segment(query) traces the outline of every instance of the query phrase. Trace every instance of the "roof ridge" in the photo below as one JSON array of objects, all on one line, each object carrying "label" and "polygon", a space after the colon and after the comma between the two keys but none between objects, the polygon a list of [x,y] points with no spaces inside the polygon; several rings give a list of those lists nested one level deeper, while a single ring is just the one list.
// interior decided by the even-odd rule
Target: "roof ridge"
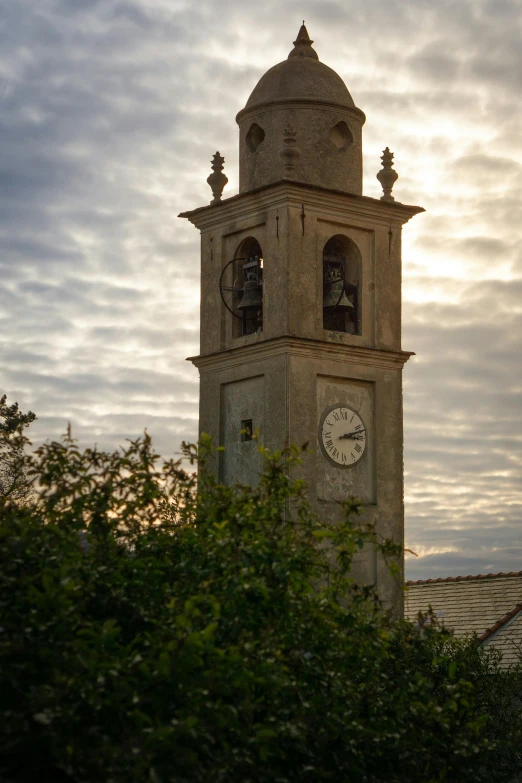
[{"label": "roof ridge", "polygon": [[513,577],[522,577],[522,570],[517,572],[504,572],[483,574],[462,576],[433,578],[422,580],[412,580],[406,581],[406,585],[409,586],[438,583],[480,580]]},{"label": "roof ridge", "polygon": [[517,603],[513,608],[492,626],[479,636],[479,641],[484,642],[512,619],[518,614],[522,611],[522,601]]}]

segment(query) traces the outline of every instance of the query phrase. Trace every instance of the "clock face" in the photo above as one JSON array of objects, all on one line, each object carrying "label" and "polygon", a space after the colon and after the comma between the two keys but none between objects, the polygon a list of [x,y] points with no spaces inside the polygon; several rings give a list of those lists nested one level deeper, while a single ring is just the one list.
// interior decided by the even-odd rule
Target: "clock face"
[{"label": "clock face", "polygon": [[367,440],[367,431],[365,425],[357,412],[342,404],[337,404],[326,409],[321,418],[319,433],[319,439],[323,453],[327,459],[337,467],[351,467],[357,464],[362,458],[365,452]]}]

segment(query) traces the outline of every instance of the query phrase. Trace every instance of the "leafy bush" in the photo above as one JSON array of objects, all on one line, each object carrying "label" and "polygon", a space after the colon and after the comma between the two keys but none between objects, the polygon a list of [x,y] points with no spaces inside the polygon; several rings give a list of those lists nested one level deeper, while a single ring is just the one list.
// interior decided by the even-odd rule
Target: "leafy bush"
[{"label": "leafy bush", "polygon": [[[427,618],[415,626],[394,623],[384,611],[372,589],[354,585],[349,572],[353,556],[368,540],[389,556],[395,551],[358,522],[358,504],[348,500],[333,524],[320,523],[310,511],[304,486],[288,477],[299,450],[263,454],[264,470],[257,488],[220,486],[204,468],[209,443],[200,445],[200,484],[176,462],[161,463],[146,436],[113,455],[93,449],[81,452],[68,435],[62,442],[43,445],[25,467],[38,492],[29,505],[0,500],[0,685],[3,698],[0,773],[10,783],[38,780],[129,783],[353,781],[359,783],[378,781],[508,781],[520,759],[521,717],[510,706],[518,675],[500,672],[494,659],[470,643],[456,643]],[[187,447],[187,456],[196,459],[195,447]]]},{"label": "leafy bush", "polygon": [[7,398],[5,394],[0,399],[0,498],[9,499],[19,505],[28,500],[30,496],[30,489],[25,470],[25,446],[30,443],[24,432],[29,425],[36,420],[35,414],[31,412],[25,414],[21,412],[17,403],[7,406]]}]

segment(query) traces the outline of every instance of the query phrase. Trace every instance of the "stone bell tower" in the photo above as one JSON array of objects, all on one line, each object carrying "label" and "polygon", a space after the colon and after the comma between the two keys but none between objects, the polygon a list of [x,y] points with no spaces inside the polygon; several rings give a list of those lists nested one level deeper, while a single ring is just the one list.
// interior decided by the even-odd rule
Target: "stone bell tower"
[{"label": "stone bell tower", "polygon": [[[403,543],[403,454],[402,369],[410,354],[401,350],[401,232],[403,224],[423,209],[396,202],[390,192],[397,175],[392,168],[392,154],[386,148],[379,178],[385,191],[381,200],[362,196],[362,129],[365,119],[339,75],[320,61],[303,24],[288,58],[270,69],[261,79],[237,117],[239,128],[240,191],[236,196],[220,200],[225,182],[222,157],[216,152],[209,181],[214,197],[211,204],[182,214],[201,231],[201,354],[191,359],[200,371],[200,432],[207,432],[224,448],[212,466],[223,482],[257,483],[261,459],[249,434],[258,429],[260,442],[273,449],[308,442],[313,454],[305,459],[302,470],[315,511],[322,517],[339,516],[339,502],[353,494],[363,500],[365,520],[375,521],[380,535]],[[375,584],[388,605],[398,601],[398,588],[372,550],[359,557],[358,578]]]}]

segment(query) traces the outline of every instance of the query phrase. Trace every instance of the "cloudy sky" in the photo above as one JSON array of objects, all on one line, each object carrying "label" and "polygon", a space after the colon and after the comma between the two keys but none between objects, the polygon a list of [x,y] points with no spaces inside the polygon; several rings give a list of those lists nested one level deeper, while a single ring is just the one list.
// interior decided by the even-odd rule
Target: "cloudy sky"
[{"label": "cloudy sky", "polygon": [[199,239],[196,230],[176,215],[209,202],[210,159],[216,148],[226,157],[227,196],[238,192],[236,115],[263,72],[287,56],[303,17],[320,58],[341,75],[368,118],[364,129],[365,195],[379,197],[379,155],[386,144],[394,151],[399,179],[394,191],[398,200],[427,208],[405,228],[403,347],[418,354],[405,368],[405,455],[407,545],[419,553],[406,564],[410,578],[522,569],[522,429],[521,425],[522,357],[522,6],[520,0],[301,0],[263,0],[0,0],[0,265],[0,390],[40,417],[32,429],[34,442],[60,435],[69,420],[81,444],[113,447],[148,428],[162,454],[170,456],[182,440],[197,437],[198,375],[184,357],[198,353]]}]

